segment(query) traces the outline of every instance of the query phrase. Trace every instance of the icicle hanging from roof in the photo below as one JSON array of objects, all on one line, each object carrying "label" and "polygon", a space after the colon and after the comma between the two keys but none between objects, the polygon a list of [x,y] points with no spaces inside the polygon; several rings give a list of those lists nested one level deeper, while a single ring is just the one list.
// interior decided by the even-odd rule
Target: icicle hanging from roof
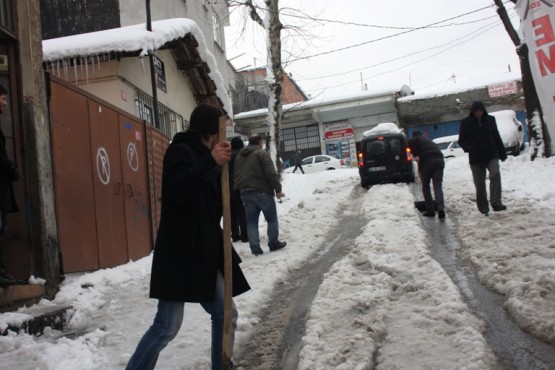
[{"label": "icicle hanging from roof", "polygon": [[89,79],[88,62],[88,58],[86,57],[85,57],[85,66],[86,82],[88,85]]}]

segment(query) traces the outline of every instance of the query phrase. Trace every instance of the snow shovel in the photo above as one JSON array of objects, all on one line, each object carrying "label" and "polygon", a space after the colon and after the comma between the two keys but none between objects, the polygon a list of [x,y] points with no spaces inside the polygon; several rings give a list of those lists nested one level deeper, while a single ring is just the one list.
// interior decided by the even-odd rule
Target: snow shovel
[{"label": "snow shovel", "polygon": [[[230,202],[229,179],[229,171],[227,163],[222,167],[221,180],[222,206],[223,210],[223,246],[224,268],[224,323],[223,334],[222,357],[222,369],[227,370],[231,369],[231,356],[232,350],[231,346],[232,314],[232,269],[231,262],[232,258],[231,247],[231,225]],[[220,141],[226,139],[226,126],[227,116],[221,116],[219,120],[219,130],[218,137]]]},{"label": "snow shovel", "polygon": [[[415,208],[416,208],[421,212],[425,212],[426,210],[425,202],[423,201],[415,201],[414,204]],[[436,210],[437,210],[437,206],[434,200],[434,205]]]}]

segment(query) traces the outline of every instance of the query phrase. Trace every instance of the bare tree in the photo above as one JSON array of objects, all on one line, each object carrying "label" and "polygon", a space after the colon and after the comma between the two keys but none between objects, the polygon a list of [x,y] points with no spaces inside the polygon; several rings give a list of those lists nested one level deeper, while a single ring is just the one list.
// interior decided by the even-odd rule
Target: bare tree
[{"label": "bare tree", "polygon": [[[502,0],[493,0],[497,6],[497,11],[502,22],[516,48],[517,55],[519,56],[522,78],[522,83],[524,92],[525,106],[527,113],[527,120],[531,142],[531,156],[532,161],[538,156],[543,156],[548,157],[552,155],[551,150],[551,141],[547,127],[543,118],[543,113],[531,70],[527,44],[522,42],[516,30],[514,29]],[[544,152],[539,152],[539,148],[544,148]],[[518,0],[509,0],[516,4]],[[540,124],[535,124],[539,120]]]},{"label": "bare tree", "polygon": [[[282,169],[282,164],[280,160],[280,138],[282,114],[282,103],[281,99],[282,87],[284,73],[282,64],[281,45],[281,32],[284,28],[280,20],[279,13],[279,0],[264,0],[265,8],[262,9],[254,4],[252,0],[246,0],[245,4],[249,9],[250,17],[258,24],[265,29],[267,41],[269,74],[267,78],[269,84],[270,94],[267,123],[268,121],[269,137],[267,141],[270,147],[270,153],[274,158],[280,174]],[[260,14],[260,10],[265,12],[264,19]]]}]

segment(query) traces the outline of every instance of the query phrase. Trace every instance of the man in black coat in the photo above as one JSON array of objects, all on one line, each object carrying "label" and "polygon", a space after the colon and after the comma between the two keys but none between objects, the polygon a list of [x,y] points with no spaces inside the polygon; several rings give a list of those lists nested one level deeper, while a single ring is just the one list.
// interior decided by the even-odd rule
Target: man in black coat
[{"label": "man in black coat", "polygon": [[469,116],[461,121],[458,144],[462,147],[464,151],[469,153],[469,161],[476,190],[476,195],[477,207],[480,212],[487,216],[489,212],[486,185],[486,168],[489,173],[490,189],[490,203],[494,211],[503,211],[508,208],[502,203],[501,198],[502,190],[499,160],[504,161],[507,157],[504,145],[499,133],[495,117],[488,114],[483,103],[478,100],[472,104],[470,111]]},{"label": "man in black coat", "polygon": [[[435,210],[438,209],[438,218],[445,218],[444,203],[444,198],[442,186],[443,174],[445,166],[444,157],[437,144],[422,135],[421,131],[415,131],[412,138],[409,141],[409,146],[413,155],[417,158],[418,166],[426,209],[423,215],[427,217],[435,217]],[[435,200],[435,205],[431,193],[430,180],[433,184]]]},{"label": "man in black coat", "polygon": [[232,154],[232,158],[228,165],[229,167],[229,175],[230,191],[231,195],[230,200],[231,224],[232,240],[235,242],[239,241],[248,242],[248,236],[245,210],[242,201],[240,190],[234,190],[234,166],[235,160],[240,151],[245,146],[241,137],[236,136],[231,140]]},{"label": "man in black coat", "polygon": [[[3,287],[16,284],[24,284],[25,281],[15,278],[6,271],[3,250],[3,238],[8,225],[7,218],[7,213],[19,212],[15,199],[12,182],[18,181],[20,177],[19,172],[14,163],[9,158],[5,146],[5,137],[3,132],[0,127],[0,287]],[[0,85],[0,115],[7,106],[7,90],[4,86]]]},{"label": "man in black coat", "polygon": [[[231,159],[231,145],[225,140],[218,142],[218,121],[222,113],[220,109],[208,104],[200,104],[191,114],[189,130],[175,135],[164,156],[162,184],[162,203],[160,223],[153,256],[150,292],[150,297],[159,299],[155,321],[142,338],[128,364],[126,369],[153,369],[161,350],[178,334],[183,318],[184,302],[198,302],[212,317],[212,369],[221,369],[224,313],[223,242],[223,234],[220,224],[222,213],[221,190],[221,167]],[[233,249],[232,254],[233,297],[251,289],[239,267],[240,257]],[[237,310],[233,303],[231,342],[232,346],[236,326]]]},{"label": "man in black coat", "polygon": [[280,199],[283,195],[280,179],[269,153],[263,149],[264,142],[260,134],[254,134],[249,137],[249,145],[241,150],[236,159],[234,175],[234,190],[240,190],[246,213],[248,237],[252,254],[258,256],[263,254],[260,244],[259,229],[258,230],[260,212],[262,212],[267,223],[268,248],[272,251],[276,251],[285,247],[287,242],[279,240],[279,223],[274,196]]},{"label": "man in black coat", "polygon": [[303,171],[302,163],[301,150],[299,150],[295,153],[294,157],[295,167],[293,171],[291,172],[295,173],[295,171],[299,168],[304,175],[304,169]]}]

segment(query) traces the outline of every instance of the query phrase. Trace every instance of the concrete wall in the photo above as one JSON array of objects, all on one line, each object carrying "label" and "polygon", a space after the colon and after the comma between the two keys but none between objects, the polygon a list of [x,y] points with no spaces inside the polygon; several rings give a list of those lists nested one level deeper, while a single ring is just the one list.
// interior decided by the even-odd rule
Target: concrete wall
[{"label": "concrete wall", "polygon": [[409,98],[403,99],[399,99],[396,104],[399,118],[401,126],[407,129],[424,125],[437,124],[453,121],[460,121],[469,114],[469,110],[473,101],[482,101],[490,112],[508,109],[514,110],[516,112],[525,110],[522,88],[522,84],[519,80],[517,84],[519,93],[497,97],[490,97],[487,88],[479,88],[474,90],[459,92],[441,96],[418,99]]}]

